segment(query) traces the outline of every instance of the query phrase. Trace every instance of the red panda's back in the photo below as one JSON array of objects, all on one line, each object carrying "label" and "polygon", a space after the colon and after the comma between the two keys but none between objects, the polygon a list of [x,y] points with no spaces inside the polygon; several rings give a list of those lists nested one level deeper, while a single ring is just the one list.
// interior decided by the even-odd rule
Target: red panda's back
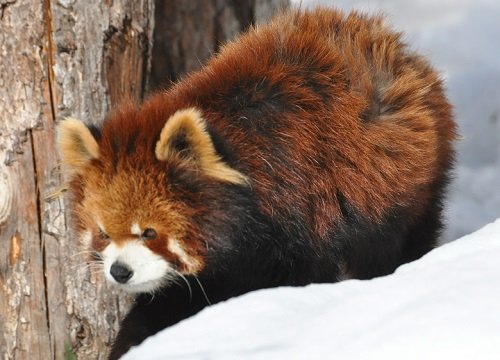
[{"label": "red panda's back", "polygon": [[450,107],[443,93],[441,81],[426,61],[413,53],[400,41],[400,35],[385,27],[381,18],[350,14],[320,8],[313,11],[296,11],[277,17],[271,24],[256,28],[222,48],[221,52],[200,71],[185,79],[168,93],[177,103],[200,107],[212,127],[224,137],[234,151],[238,168],[248,174],[260,199],[262,209],[270,214],[303,219],[318,235],[323,236],[341,219],[343,202],[354,208],[360,215],[377,222],[394,206],[404,208],[418,216],[434,193],[433,183],[445,173],[451,162],[451,142],[456,135]]}]

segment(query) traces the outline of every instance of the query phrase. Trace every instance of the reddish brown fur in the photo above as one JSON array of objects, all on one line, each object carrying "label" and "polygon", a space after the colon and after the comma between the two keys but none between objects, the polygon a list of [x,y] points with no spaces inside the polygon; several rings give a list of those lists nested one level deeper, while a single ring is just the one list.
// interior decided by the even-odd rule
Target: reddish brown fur
[{"label": "reddish brown fur", "polygon": [[[100,252],[110,241],[100,236],[96,221],[102,221],[109,236],[119,244],[132,237],[130,225],[138,221],[141,228],[154,227],[159,238],[143,243],[185,274],[196,273],[203,281],[212,300],[218,301],[258,288],[282,285],[299,285],[315,282],[335,281],[346,276],[368,278],[389,273],[402,263],[418,258],[434,246],[441,226],[440,217],[444,189],[453,160],[452,142],[456,136],[456,130],[440,79],[425,60],[410,51],[400,40],[400,35],[385,27],[381,18],[319,9],[309,12],[294,11],[279,16],[268,25],[253,29],[226,46],[202,69],[186,77],[166,92],[154,95],[141,105],[122,105],[105,121],[97,139],[99,155],[77,170],[71,184],[76,204],[73,209],[80,228],[93,230],[93,248]],[[182,289],[169,287],[164,295],[154,300],[146,297],[136,305],[126,318],[113,352],[115,358],[145,337],[198,311],[205,305],[205,291],[194,295],[189,303],[184,302]],[[157,146],[162,130],[177,111],[190,108],[201,115],[199,126],[183,127],[201,148],[185,157],[183,152],[164,148],[176,143],[175,132],[164,136],[165,143]],[[176,239],[196,267],[190,266],[168,248],[169,239]],[[76,151],[76,164],[80,159],[78,146],[69,146]],[[95,151],[82,151],[85,160]],[[207,137],[214,143],[207,147]]]},{"label": "reddish brown fur", "polygon": [[[109,120],[103,132],[125,139],[140,134],[150,142],[157,138],[166,118],[176,110],[199,105],[209,125],[225,136],[237,155],[239,168],[250,177],[259,196],[262,210],[269,214],[285,214],[292,208],[309,215],[309,224],[321,238],[340,219],[340,212],[337,189],[363,214],[376,222],[380,220],[385,211],[396,204],[403,207],[410,206],[416,218],[432,192],[431,184],[450,160],[451,141],[456,137],[449,104],[444,97],[440,79],[424,60],[411,53],[400,40],[400,35],[387,29],[380,18],[370,18],[354,13],[347,16],[339,12],[317,10],[309,16],[301,16],[297,13],[284,15],[274,20],[272,24],[252,31],[227,46],[201,71],[187,77],[167,92],[154,96],[139,109],[134,108],[117,113]],[[233,126],[234,121],[219,110],[228,106],[216,103],[213,94],[228,92],[228,86],[245,77],[266,81],[269,85],[280,84],[280,96],[287,97],[295,108],[294,113],[282,113],[275,128],[270,130],[292,165],[284,165],[274,158],[272,146],[266,138],[260,137],[240,126]],[[313,78],[322,93],[335,94],[330,103],[325,103],[320,94],[302,85]],[[311,58],[310,68],[305,70],[300,62],[293,63],[294,54]],[[267,101],[266,95],[256,92],[252,101]],[[276,185],[272,173],[280,173],[285,182]],[[306,202],[304,192],[317,199],[312,205]],[[140,155],[141,159],[149,156],[150,147],[144,147],[145,153]],[[305,174],[314,174],[314,184]],[[285,59],[276,59],[277,52],[282,54]],[[358,120],[367,117],[365,124]],[[208,109],[204,100],[211,103]]]},{"label": "reddish brown fur", "polygon": [[[111,153],[108,147],[114,146],[103,138],[101,144],[101,157],[99,161],[95,160],[88,166],[84,168],[76,179],[72,181],[72,193],[76,195],[75,202],[74,216],[78,221],[77,226],[80,231],[92,229],[92,245],[94,250],[101,251],[106,247],[110,240],[100,238],[96,218],[105,225],[106,234],[116,243],[120,244],[138,236],[130,233],[131,224],[137,221],[141,228],[154,228],[160,236],[157,240],[144,243],[153,251],[164,256],[166,260],[178,266],[180,271],[187,270],[185,265],[176,256],[167,250],[167,237],[185,239],[185,246],[191,256],[203,265],[201,258],[204,252],[204,243],[196,236],[196,232],[187,219],[194,215],[193,210],[185,207],[174,201],[167,201],[163,199],[176,199],[169,188],[161,185],[166,183],[164,172],[154,170],[146,160],[153,161],[154,156],[140,153],[133,157],[122,157],[120,161],[106,157]],[[140,171],[153,171],[145,177]],[[147,146],[152,150],[152,144],[146,141]]]}]

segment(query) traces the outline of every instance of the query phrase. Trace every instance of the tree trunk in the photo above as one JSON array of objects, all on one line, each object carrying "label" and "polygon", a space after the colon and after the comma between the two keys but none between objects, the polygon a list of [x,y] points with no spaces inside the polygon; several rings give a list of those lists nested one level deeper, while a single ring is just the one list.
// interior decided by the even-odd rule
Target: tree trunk
[{"label": "tree trunk", "polygon": [[154,42],[151,77],[149,84],[151,88],[156,89],[168,87],[170,83],[177,80],[183,74],[198,69],[217,49],[223,43],[234,38],[236,34],[245,30],[250,26],[266,20],[279,10],[287,8],[289,0],[248,0],[244,1],[230,0],[222,0],[200,1],[180,0],[174,1],[156,0]]},{"label": "tree trunk", "polygon": [[[107,287],[100,272],[88,268],[76,238],[72,235],[65,213],[64,197],[53,195],[61,185],[55,142],[55,122],[69,115],[90,123],[101,123],[109,109],[125,98],[142,99],[149,82],[153,88],[164,84],[163,79],[176,80],[181,73],[195,69],[224,41],[256,21],[269,15],[270,11],[286,4],[284,0],[252,0],[238,2],[229,0],[195,1],[184,0],[156,1],[156,17],[154,0],[56,0],[0,0],[0,289],[0,358],[5,359],[60,359],[65,358],[104,359],[128,305],[127,296]],[[154,30],[156,46],[152,47]]]}]

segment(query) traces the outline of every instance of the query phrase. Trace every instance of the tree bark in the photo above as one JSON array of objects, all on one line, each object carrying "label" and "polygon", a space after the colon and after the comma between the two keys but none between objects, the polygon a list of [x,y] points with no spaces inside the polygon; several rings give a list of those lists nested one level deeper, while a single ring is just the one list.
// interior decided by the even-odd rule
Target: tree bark
[{"label": "tree bark", "polygon": [[289,5],[289,0],[248,0],[244,1],[228,0],[194,1],[184,0],[156,0],[154,42],[151,77],[148,86],[153,89],[159,89],[167,87],[185,73],[199,69],[206,60],[225,42],[232,39],[239,33],[245,30],[250,26],[265,21],[273,14]]},{"label": "tree bark", "polygon": [[[66,219],[64,197],[54,196],[61,184],[55,141],[55,126],[57,121],[67,116],[77,117],[89,123],[99,124],[111,108],[128,98],[142,99],[147,88],[164,85],[163,79],[176,80],[182,73],[196,69],[221,43],[281,6],[285,7],[288,1],[276,0],[231,1],[227,0],[197,1],[109,0],[100,1],[52,0],[0,0],[0,349],[0,358],[5,359],[60,359],[65,358],[104,359],[129,303],[127,296],[107,287],[101,273],[88,268],[78,241],[69,229],[70,219]],[[153,30],[156,44],[153,48]]]},{"label": "tree bark", "polygon": [[92,272],[85,266],[85,255],[80,252],[78,241],[68,230],[63,197],[51,197],[61,183],[57,162],[54,131],[56,120],[71,115],[93,123],[101,121],[111,106],[127,95],[136,98],[142,97],[150,56],[152,33],[153,4],[151,0],[89,1],[45,1],[16,1],[2,6],[3,12],[0,22],[2,59],[0,66],[0,106],[3,118],[0,138],[2,177],[6,189],[4,197],[12,199],[4,207],[1,225],[0,270],[0,284],[2,288],[0,330],[2,335],[0,349],[3,359],[62,359],[65,353],[73,353],[84,359],[105,358],[107,348],[111,343],[126,305],[126,298],[107,288],[99,272]]}]

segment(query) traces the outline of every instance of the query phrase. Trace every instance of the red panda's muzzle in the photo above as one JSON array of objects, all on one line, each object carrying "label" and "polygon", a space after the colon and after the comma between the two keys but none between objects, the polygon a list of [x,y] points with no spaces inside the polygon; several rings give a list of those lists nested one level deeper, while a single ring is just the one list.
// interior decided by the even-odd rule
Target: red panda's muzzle
[{"label": "red panda's muzzle", "polygon": [[177,276],[176,271],[169,262],[152,251],[139,240],[134,240],[118,245],[112,242],[101,252],[104,265],[104,272],[107,280],[119,286],[126,291],[134,293],[147,292],[153,292],[166,284]]}]

